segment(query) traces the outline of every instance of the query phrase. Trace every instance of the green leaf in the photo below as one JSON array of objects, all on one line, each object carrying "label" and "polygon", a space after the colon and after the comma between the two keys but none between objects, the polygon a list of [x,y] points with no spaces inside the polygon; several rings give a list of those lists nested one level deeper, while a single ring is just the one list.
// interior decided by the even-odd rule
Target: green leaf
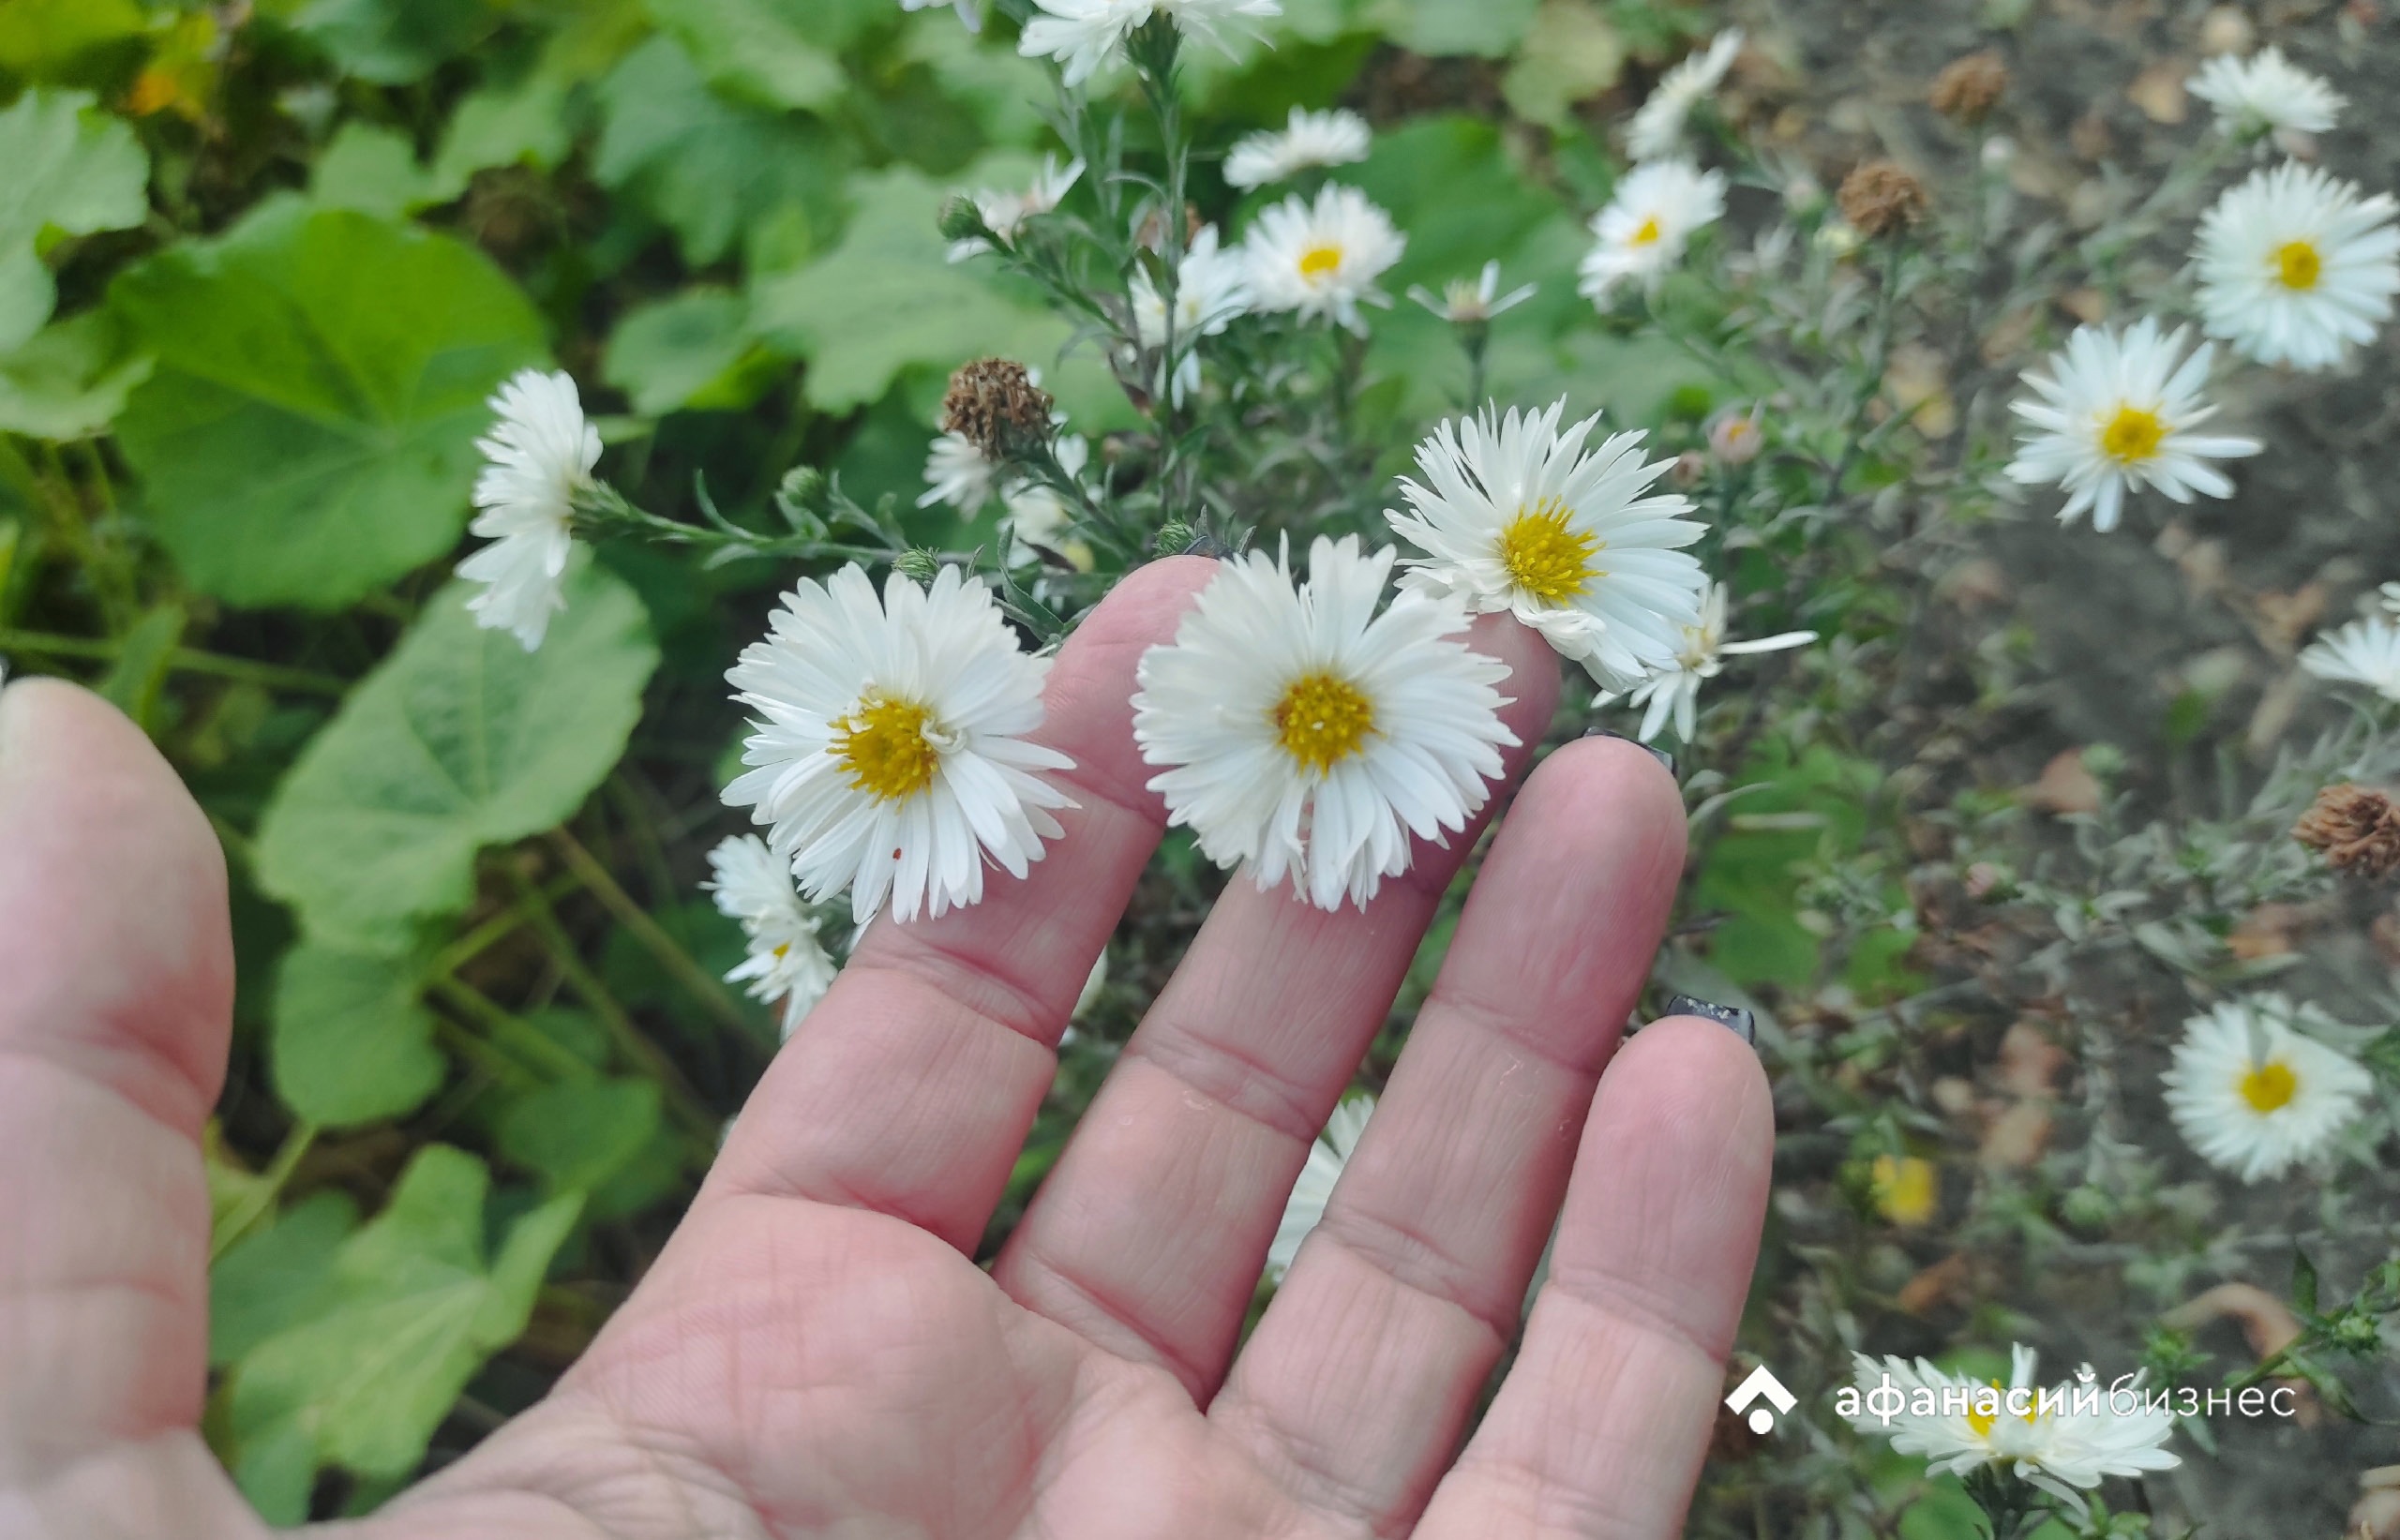
[{"label": "green leaf", "polygon": [[900,370],[914,364],[946,371],[977,355],[998,354],[1049,366],[1069,335],[1064,323],[1047,312],[1012,302],[973,266],[950,264],[935,222],[946,190],[910,169],[895,167],[852,179],[855,213],[840,245],[815,262],[758,280],[753,287],[753,327],[768,344],[810,361],[804,383],[810,401],[828,411],[845,411],[880,398]]},{"label": "green leaf", "polygon": [[473,1156],[435,1144],[420,1150],[404,1172],[384,1211],[341,1244],[332,1263],[331,1302],[315,1318],[274,1335],[244,1355],[232,1370],[229,1411],[246,1491],[262,1463],[288,1488],[290,1468],[300,1450],[312,1464],[336,1464],[365,1476],[398,1476],[414,1469],[436,1428],[486,1359],[522,1334],[548,1263],[575,1222],[580,1201],[571,1195],[547,1204],[512,1225],[497,1259],[487,1263],[483,1238],[488,1175]]},{"label": "green leaf", "polygon": [[622,1171],[649,1145],[660,1124],[660,1088],[652,1081],[623,1078],[559,1084],[535,1090],[514,1100],[501,1116],[497,1148],[508,1160],[539,1175],[550,1192],[590,1192]]},{"label": "green leaf", "polygon": [[2293,1298],[2301,1313],[2307,1318],[2317,1318],[2319,1308],[2319,1288],[2317,1269],[2305,1253],[2295,1248],[2293,1253]]},{"label": "green leaf", "polygon": [[760,368],[742,366],[762,362],[748,325],[749,305],[742,295],[701,287],[628,311],[609,337],[603,363],[603,379],[626,392],[637,412],[652,417],[687,407],[737,410],[749,404],[766,382]]},{"label": "green leaf", "polygon": [[152,606],[121,639],[119,654],[96,691],[148,732],[156,735],[158,701],[186,626],[188,617],[182,606],[169,599]]},{"label": "green leaf", "polygon": [[109,310],[98,309],[52,324],[0,361],[0,429],[55,441],[87,437],[104,429],[122,410],[130,391],[152,372],[153,359],[134,349],[120,321]]},{"label": "green leaf", "polygon": [[0,113],[0,162],[8,168],[0,184],[0,350],[13,349],[35,335],[49,318],[55,302],[55,283],[37,247],[47,232],[79,235],[139,225],[147,217],[148,159],[128,126],[98,109],[90,93],[35,88]]},{"label": "green leaf", "polygon": [[1478,4],[1463,5],[1455,0],[1374,0],[1366,9],[1367,19],[1407,51],[1427,56],[1471,55],[1497,58],[1513,52],[1531,28],[1540,0],[1481,0]]},{"label": "green leaf", "polygon": [[710,83],[736,99],[770,109],[822,109],[845,90],[847,77],[838,61],[810,39],[820,5],[815,0],[645,0],[645,7],[662,29],[681,40]]},{"label": "green leaf", "polygon": [[278,1096],[299,1117],[333,1129],[402,1116],[417,1108],[440,1084],[447,1064],[432,1041],[435,1021],[421,1003],[419,973],[410,961],[349,951],[304,941],[286,955],[278,969],[270,1043],[271,1072]]},{"label": "green leaf", "polygon": [[313,1194],[284,1211],[266,1228],[253,1232],[226,1250],[210,1268],[209,1361],[212,1368],[226,1368],[278,1333],[318,1317],[335,1299],[333,1268],[337,1250],[357,1226],[357,1205],[346,1193],[330,1189]]},{"label": "green leaf", "polygon": [[593,158],[593,173],[603,185],[630,196],[675,232],[682,256],[695,267],[715,262],[760,228],[776,228],[778,244],[804,250],[821,243],[840,218],[836,190],[841,155],[824,130],[808,122],[728,102],[710,91],[698,65],[674,40],[662,35],[629,53],[600,85],[606,122]]},{"label": "green leaf", "polygon": [[452,114],[430,172],[437,187],[463,189],[475,172],[490,168],[529,162],[539,167],[554,166],[564,157],[573,142],[566,120],[566,83],[549,73],[537,71],[517,84],[481,88],[461,100]]},{"label": "green leaf", "polygon": [[521,293],[483,254],[449,237],[285,198],[262,208],[218,241],[173,246],[118,277],[110,303],[158,361],[154,374],[132,393],[117,426],[121,443],[150,494],[143,515],[194,586],[237,605],[337,608],[447,551],[458,538],[477,458],[473,441],[490,424],[487,396],[507,374],[544,359],[542,322]]},{"label": "green leaf", "polygon": [[320,206],[350,209],[371,215],[394,218],[456,198],[464,184],[446,187],[418,161],[413,145],[407,136],[392,129],[354,121],[344,125],[319,157],[311,176],[310,196]]},{"label": "green leaf", "polygon": [[1534,19],[1522,52],[1502,81],[1502,95],[1519,116],[1563,132],[1572,128],[1572,107],[1614,85],[1626,63],[1624,42],[1603,15],[1585,0],[1545,0]]},{"label": "green leaf", "polygon": [[91,49],[137,37],[148,30],[149,17],[134,0],[8,0],[0,5],[0,69],[34,78],[47,77]]},{"label": "green leaf", "polygon": [[293,28],[312,37],[346,73],[381,84],[407,84],[422,79],[446,59],[464,52],[489,23],[479,0],[314,0],[292,20]]},{"label": "green leaf", "polygon": [[589,564],[566,585],[567,609],[555,621],[542,650],[529,655],[508,633],[480,629],[464,607],[465,587],[455,583],[434,596],[394,654],[362,682],[332,722],[304,750],[264,813],[256,849],[261,887],[295,906],[310,936],[352,949],[392,956],[407,951],[418,924],[462,910],[472,897],[474,857],[483,846],[540,832],[569,817],[621,757],[658,656],[638,601],[621,580]]}]

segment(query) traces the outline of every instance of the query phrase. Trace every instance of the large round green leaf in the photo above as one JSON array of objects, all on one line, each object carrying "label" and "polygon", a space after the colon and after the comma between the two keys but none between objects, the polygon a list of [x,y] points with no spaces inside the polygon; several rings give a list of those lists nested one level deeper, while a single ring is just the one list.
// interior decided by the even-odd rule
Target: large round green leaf
[{"label": "large round green leaf", "polygon": [[148,158],[128,126],[99,110],[88,93],[37,89],[25,93],[0,115],[0,160],[8,170],[0,179],[0,350],[12,349],[37,332],[52,314],[56,295],[52,274],[38,252],[46,231],[79,235],[139,225],[147,214]]},{"label": "large round green leaf", "polygon": [[621,757],[658,655],[639,602],[622,580],[589,566],[568,583],[568,604],[539,651],[528,654],[508,633],[479,629],[464,606],[465,588],[455,584],[435,596],[395,653],[366,680],[302,754],[264,813],[256,849],[261,887],[295,906],[309,936],[343,949],[389,956],[407,950],[422,922],[464,909],[472,898],[477,850],[550,829],[572,814]]},{"label": "large round green leaf", "polygon": [[278,1094],[298,1116],[326,1128],[345,1128],[407,1114],[422,1103],[441,1084],[445,1062],[432,1041],[434,1021],[420,1000],[418,971],[410,959],[355,953],[305,941],[287,954],[278,967],[273,1009],[271,1069]]},{"label": "large round green leaf", "polygon": [[360,213],[278,200],[215,242],[175,245],[121,276],[111,302],[158,365],[128,400],[116,431],[147,488],[146,516],[193,585],[235,604],[336,608],[444,553],[458,538],[477,458],[473,441],[490,422],[486,397],[508,373],[544,359],[543,323],[515,285],[479,252],[447,236],[398,227]]}]

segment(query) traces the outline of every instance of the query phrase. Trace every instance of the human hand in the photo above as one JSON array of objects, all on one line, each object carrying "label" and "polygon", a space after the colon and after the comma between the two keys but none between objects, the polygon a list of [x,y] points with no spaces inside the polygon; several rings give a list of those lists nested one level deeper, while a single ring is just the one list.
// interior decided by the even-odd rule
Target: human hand
[{"label": "human hand", "polygon": [[[1182,558],[1131,576],[1072,636],[1051,672],[1044,739],[1075,758],[1066,833],[1026,879],[939,921],[877,926],[759,1084],[691,1209],[654,1267],[550,1396],[459,1461],[341,1533],[360,1540],[669,1540],[812,1534],[972,1537],[1662,1536],[1680,1533],[1754,1258],[1768,1179],[1772,1114],[1762,1072],[1739,1036],[1695,1018],[1659,1023],[1616,1052],[1681,870],[1685,820],[1672,780],[1629,742],[1569,743],[1527,777],[1487,858],[1433,993],[1328,1210],[1238,1359],[1235,1346],[1287,1191],[1374,1034],[1469,840],[1427,851],[1367,909],[1328,914],[1234,880],[988,1274],[970,1258],[1047,1087],[1069,1009],[1162,830],[1126,706],[1141,650],[1164,637],[1214,564]],[[0,695],[0,1536],[71,1540],[263,1534],[202,1443],[209,1211],[198,1137],[223,1078],[232,979],[221,854],[199,811],[135,727],[71,686],[32,681]],[[1531,744],[1552,714],[1557,666],[1545,644],[1504,619],[1486,618],[1476,641],[1512,664],[1510,725]],[[1564,1200],[1552,1269],[1498,1398],[1461,1448],[1486,1380],[1518,1332],[1522,1297]]]}]

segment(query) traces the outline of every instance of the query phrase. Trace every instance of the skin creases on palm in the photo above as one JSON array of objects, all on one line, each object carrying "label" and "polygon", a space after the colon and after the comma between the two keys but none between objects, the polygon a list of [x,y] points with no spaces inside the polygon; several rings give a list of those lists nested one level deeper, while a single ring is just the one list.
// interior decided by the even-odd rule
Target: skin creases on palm
[{"label": "skin creases on palm", "polygon": [[[689,1216],[638,1288],[548,1399],[369,1518],[327,1528],[364,1540],[838,1535],[1665,1536],[1680,1533],[1756,1250],[1773,1135],[1765,1077],[1740,1038],[1693,1017],[1657,1023],[1619,1048],[1682,866],[1681,795],[1646,752],[1602,739],[1510,759],[1515,791],[1427,1002],[1325,1215],[1244,1344],[1244,1323],[1286,1193],[1374,1036],[1471,837],[1427,849],[1367,907],[1330,912],[1232,882],[988,1271],[970,1261],[1052,1077],[1068,1010],[1163,827],[1127,719],[1135,659],[1172,628],[1212,564],[1180,558],[1138,572],[1076,631],[1050,671],[1043,738],[1075,761],[1065,836],[1028,877],[942,920],[877,927],[755,1089]],[[262,1534],[196,1433],[205,1394],[207,1213],[199,1140],[225,1072],[232,979],[222,857],[210,829],[141,732],[93,695],[41,680],[0,693],[0,1537],[59,1540]],[[1473,640],[1510,665],[1515,736],[1538,742],[1555,694],[1548,648],[1504,618],[1486,618]],[[1522,1301],[1554,1225],[1549,1274],[1528,1321]],[[1509,1375],[1485,1407],[1486,1382],[1513,1341]]]}]

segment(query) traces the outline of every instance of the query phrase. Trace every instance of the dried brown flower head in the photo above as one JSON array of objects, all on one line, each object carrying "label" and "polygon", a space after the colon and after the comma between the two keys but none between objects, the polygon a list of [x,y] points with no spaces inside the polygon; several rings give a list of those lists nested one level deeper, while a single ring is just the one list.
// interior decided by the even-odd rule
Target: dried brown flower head
[{"label": "dried brown flower head", "polygon": [[1001,358],[989,357],[971,361],[953,373],[942,403],[941,427],[968,438],[987,457],[998,462],[1018,458],[1050,435],[1053,398],[1034,383],[1024,365]]},{"label": "dried brown flower head", "polygon": [[2323,852],[2330,863],[2338,870],[2372,879],[2385,877],[2400,867],[2400,814],[2384,792],[2348,783],[2325,787],[2291,830],[2298,842]]},{"label": "dried brown flower head", "polygon": [[1959,57],[1943,67],[1932,81],[1927,98],[1934,110],[1963,124],[1980,123],[2003,96],[2009,82],[2009,72],[1998,51],[1986,50]]},{"label": "dried brown flower head", "polygon": [[1843,217],[1866,238],[1877,238],[1917,224],[1928,208],[1928,194],[1922,183],[1894,160],[1878,159],[1862,162],[1846,176],[1838,192],[1838,202]]}]

